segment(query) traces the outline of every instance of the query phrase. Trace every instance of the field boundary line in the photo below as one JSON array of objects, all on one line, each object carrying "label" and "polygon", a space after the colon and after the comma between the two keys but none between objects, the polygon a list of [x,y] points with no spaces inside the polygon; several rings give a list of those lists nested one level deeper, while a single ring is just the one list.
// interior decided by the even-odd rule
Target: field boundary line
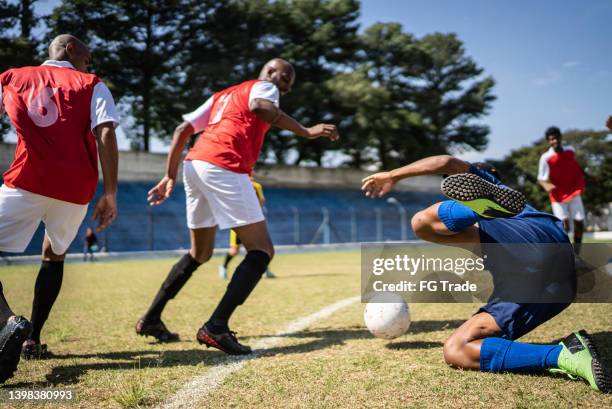
[{"label": "field boundary line", "polygon": [[321,309],[314,313],[291,322],[274,336],[262,338],[253,344],[254,354],[239,356],[228,356],[207,371],[202,375],[197,376],[190,381],[174,395],[156,408],[163,409],[196,408],[199,402],[220,385],[231,374],[239,370],[249,361],[256,358],[264,351],[281,344],[284,336],[293,334],[302,331],[318,321],[328,317],[340,310],[360,300],[360,296],[356,296],[340,300]]}]

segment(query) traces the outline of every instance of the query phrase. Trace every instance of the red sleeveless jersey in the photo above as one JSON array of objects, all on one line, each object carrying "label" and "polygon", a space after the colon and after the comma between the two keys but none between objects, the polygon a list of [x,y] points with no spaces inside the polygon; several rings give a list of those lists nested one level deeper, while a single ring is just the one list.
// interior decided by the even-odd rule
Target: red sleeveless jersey
[{"label": "red sleeveless jersey", "polygon": [[576,158],[575,152],[572,147],[566,146],[562,151],[557,152],[553,149],[549,149],[542,157],[544,164],[548,166],[549,180],[556,187],[549,194],[550,201],[560,203],[569,201],[585,192],[585,182],[583,172]]},{"label": "red sleeveless jersey", "polygon": [[95,138],[90,129],[91,102],[94,86],[100,81],[95,75],[82,73],[73,69],[46,65],[8,70],[0,75],[4,108],[16,131],[18,138],[14,161],[3,176],[5,185],[18,188],[48,197],[77,204],[86,204],[91,200],[95,192],[98,179],[96,144]]},{"label": "red sleeveless jersey", "polygon": [[187,155],[186,160],[200,160],[208,162],[225,169],[238,173],[250,173],[258,158],[263,142],[265,134],[271,126],[249,110],[249,96],[252,88],[259,80],[251,80],[229,88],[214,94],[209,121],[208,125],[194,146]]}]

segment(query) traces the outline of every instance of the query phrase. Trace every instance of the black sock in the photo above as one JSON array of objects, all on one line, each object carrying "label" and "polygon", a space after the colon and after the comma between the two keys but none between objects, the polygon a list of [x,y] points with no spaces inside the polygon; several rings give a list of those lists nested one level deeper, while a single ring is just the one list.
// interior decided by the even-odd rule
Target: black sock
[{"label": "black sock", "polygon": [[266,270],[270,260],[269,255],[261,250],[253,250],[248,252],[243,260],[236,269],[228,285],[225,293],[206,325],[211,332],[216,333],[228,332],[228,322],[232,314],[238,305],[242,305],[257,284]]},{"label": "black sock", "polygon": [[0,281],[0,329],[3,328],[6,323],[10,317],[14,315],[14,314],[4,296],[2,283]]},{"label": "black sock", "polygon": [[163,310],[169,300],[174,298],[180,290],[189,279],[194,271],[203,263],[196,261],[188,252],[173,266],[154,299],[151,305],[145,315],[146,319],[153,321],[159,320]]},{"label": "black sock", "polygon": [[576,255],[579,255],[580,253],[582,241],[582,236],[578,237],[577,238],[575,234],[574,236],[574,251]]},{"label": "black sock", "polygon": [[227,252],[223,266],[227,269],[227,268],[229,264],[233,258],[235,256],[233,256],[228,253]]},{"label": "black sock", "polygon": [[47,319],[61,288],[63,277],[63,273],[64,261],[43,261],[41,265],[35,285],[34,296],[31,319],[32,327],[32,333],[30,338],[39,343],[42,329]]}]

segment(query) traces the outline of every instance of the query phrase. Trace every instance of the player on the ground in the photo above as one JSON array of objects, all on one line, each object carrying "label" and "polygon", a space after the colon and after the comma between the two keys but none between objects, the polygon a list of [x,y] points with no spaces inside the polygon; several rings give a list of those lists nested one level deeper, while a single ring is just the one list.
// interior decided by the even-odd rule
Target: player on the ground
[{"label": "player on the ground", "polygon": [[[397,181],[411,176],[442,174],[453,175],[446,178],[442,185],[443,193],[452,199],[437,203],[415,214],[412,220],[412,227],[419,238],[430,242],[471,248],[477,252],[492,243],[510,249],[514,245],[522,243],[558,243],[559,252],[541,256],[561,260],[562,269],[554,272],[555,277],[537,277],[538,288],[549,290],[548,282],[566,281],[575,284],[575,272],[571,245],[561,222],[552,215],[538,211],[526,204],[521,193],[501,185],[496,170],[485,164],[474,165],[451,156],[443,155],[425,158],[401,168],[372,175],[364,179],[362,188],[369,197],[380,197],[391,190]],[[568,306],[575,293],[575,286],[570,285],[571,290],[567,302],[533,303],[507,301],[493,298],[474,315],[457,329],[446,342],[443,349],[445,362],[454,367],[492,372],[535,372],[549,370],[569,375],[572,379],[581,378],[587,380],[593,389],[608,393],[612,391],[612,380],[599,359],[591,339],[584,330],[568,335],[559,345],[539,345],[514,342],[520,337],[557,315]],[[489,267],[495,282],[497,277],[493,267]],[[539,264],[544,265],[550,260],[540,260]],[[492,266],[496,260],[487,260]]]},{"label": "player on the ground", "polygon": [[11,69],[0,74],[0,112],[6,112],[15,128],[18,138],[14,161],[3,176],[4,184],[0,189],[0,250],[7,252],[24,252],[41,221],[46,225],[42,253],[42,262],[35,286],[31,323],[12,312],[0,288],[0,383],[11,377],[17,366],[21,352],[27,357],[37,357],[45,353],[46,346],[40,343],[41,331],[61,288],[65,253],[75,237],[96,189],[98,178],[98,154],[104,180],[104,191],[96,205],[93,217],[99,221],[98,230],[105,228],[115,219],[117,212],[116,198],[118,155],[114,128],[120,123],[111,93],[96,75],[86,73],[91,57],[87,47],[78,39],[70,35],[59,35],[49,45],[49,59],[40,66]]},{"label": "player on the ground", "polygon": [[[227,279],[227,269],[232,259],[239,254],[240,248],[242,243],[239,238],[234,229],[230,229],[229,248],[225,256],[224,263],[219,266],[218,273],[219,277],[224,280]],[[256,194],[261,207],[265,208],[265,198],[262,185],[255,180],[254,170],[250,175],[250,179]],[[265,273],[267,278],[275,278],[274,274],[268,268]]]},{"label": "player on the ground", "polygon": [[183,116],[184,121],[176,128],[168,158],[166,175],[149,193],[148,199],[151,205],[158,205],[168,198],[174,188],[182,152],[189,136],[204,131],[183,162],[183,177],[187,200],[187,222],[191,235],[191,249],[172,268],[145,315],[136,323],[136,332],[141,335],[150,335],[163,342],[177,340],[179,335],[169,332],[161,320],[161,314],[167,302],[175,296],[199,266],[210,259],[213,251],[216,228],[235,229],[248,253],[236,269],[221,300],[210,318],[197,332],[197,341],[231,354],[251,354],[250,347],[240,344],[228,326],[228,322],[235,309],[245,301],[266,270],[274,252],[262,210],[248,176],[259,155],[265,134],[271,125],[288,130],[300,136],[311,139],[322,137],[337,140],[338,132],[334,125],[320,124],[307,128],[279,109],[279,96],[290,92],[295,79],[294,66],[278,57],[265,64],[257,80],[247,81],[216,93],[194,112]]},{"label": "player on the ground", "polygon": [[539,159],[538,183],[545,189],[549,196],[553,213],[556,217],[563,221],[566,232],[570,232],[570,218],[573,222],[574,230],[574,246],[576,254],[579,254],[583,235],[585,212],[581,196],[585,188],[585,184],[583,172],[577,161],[574,149],[570,146],[562,144],[562,134],[559,128],[553,126],[548,128],[545,133],[545,137],[550,147]]}]

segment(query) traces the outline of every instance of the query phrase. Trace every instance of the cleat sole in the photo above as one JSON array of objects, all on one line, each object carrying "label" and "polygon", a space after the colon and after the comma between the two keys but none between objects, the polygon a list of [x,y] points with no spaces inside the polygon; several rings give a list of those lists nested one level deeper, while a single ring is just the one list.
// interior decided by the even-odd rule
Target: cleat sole
[{"label": "cleat sole", "polygon": [[476,175],[467,173],[448,176],[442,181],[441,186],[442,193],[448,197],[464,204],[471,208],[479,214],[486,217],[511,217],[522,212],[526,205],[526,200],[524,195],[516,190],[501,186],[496,185],[487,181]]}]

